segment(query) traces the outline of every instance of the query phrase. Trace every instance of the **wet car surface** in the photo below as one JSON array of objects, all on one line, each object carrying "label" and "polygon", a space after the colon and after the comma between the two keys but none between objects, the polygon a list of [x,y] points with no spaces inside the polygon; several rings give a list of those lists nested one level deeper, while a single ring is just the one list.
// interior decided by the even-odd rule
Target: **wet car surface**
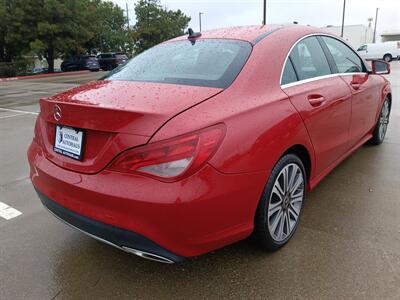
[{"label": "wet car surface", "polygon": [[249,240],[243,241],[206,255],[195,258],[182,264],[162,265],[141,259],[98,242],[66,226],[47,213],[40,203],[29,181],[25,152],[32,138],[35,114],[23,112],[38,112],[38,97],[48,96],[103,75],[94,74],[8,82],[0,82],[0,201],[18,210],[23,214],[9,220],[0,219],[0,299],[27,299],[132,298],[150,299],[161,298],[285,298],[375,298],[396,299],[400,293],[400,174],[400,120],[400,109],[396,100],[400,90],[400,64],[392,62],[392,75],[386,77],[391,80],[394,97],[391,120],[385,142],[379,147],[363,146],[341,164],[312,192],[307,195],[303,216],[297,233],[289,244],[276,253],[265,253]]}]

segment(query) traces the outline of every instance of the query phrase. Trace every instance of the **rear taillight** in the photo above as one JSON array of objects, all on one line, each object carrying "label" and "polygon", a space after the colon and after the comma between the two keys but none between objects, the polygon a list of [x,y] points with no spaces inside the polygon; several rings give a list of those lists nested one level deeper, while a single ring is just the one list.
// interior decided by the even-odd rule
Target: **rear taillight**
[{"label": "rear taillight", "polygon": [[133,173],[138,173],[153,177],[167,181],[173,181],[191,175],[207,162],[216,151],[221,143],[225,133],[225,127],[222,123],[211,127],[174,138],[163,141],[152,143],[145,146],[130,150],[124,152],[115,159],[108,168],[113,171]]}]

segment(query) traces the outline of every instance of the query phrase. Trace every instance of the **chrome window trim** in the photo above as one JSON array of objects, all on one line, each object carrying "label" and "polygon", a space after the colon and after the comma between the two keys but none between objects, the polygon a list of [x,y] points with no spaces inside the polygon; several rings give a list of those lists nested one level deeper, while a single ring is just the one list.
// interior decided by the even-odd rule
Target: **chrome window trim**
[{"label": "chrome window trim", "polygon": [[282,66],[280,78],[280,87],[283,89],[288,87],[297,85],[322,79],[328,78],[336,76],[352,75],[359,74],[367,74],[366,72],[344,73],[335,73],[326,75],[318,76],[306,79],[300,80],[290,83],[282,85],[282,80],[284,69],[290,54],[295,46],[304,39],[305,39],[312,36],[324,36],[334,38],[348,47],[359,57],[364,68],[365,69],[367,69],[365,65],[363,60],[353,48],[343,41],[336,36],[324,33],[313,33],[301,37],[292,45],[287,54],[283,65]]},{"label": "chrome window trim", "polygon": [[354,72],[352,73],[337,73],[326,75],[314,77],[286,84],[282,85],[281,84],[281,89],[283,89],[298,85],[304,84],[306,83],[333,77],[344,76],[362,75],[369,74],[365,72]]}]

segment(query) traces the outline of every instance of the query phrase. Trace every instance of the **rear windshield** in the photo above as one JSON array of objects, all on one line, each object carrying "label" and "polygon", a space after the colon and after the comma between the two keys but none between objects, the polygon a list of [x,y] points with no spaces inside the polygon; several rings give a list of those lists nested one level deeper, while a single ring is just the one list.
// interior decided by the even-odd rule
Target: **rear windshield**
[{"label": "rear windshield", "polygon": [[208,40],[200,40],[193,43],[187,40],[161,44],[146,51],[130,60],[128,63],[112,71],[105,79],[110,80],[120,80],[154,82],[224,88],[228,87],[236,77],[245,63],[251,51],[251,46],[248,42],[233,40],[223,40],[212,39]]}]

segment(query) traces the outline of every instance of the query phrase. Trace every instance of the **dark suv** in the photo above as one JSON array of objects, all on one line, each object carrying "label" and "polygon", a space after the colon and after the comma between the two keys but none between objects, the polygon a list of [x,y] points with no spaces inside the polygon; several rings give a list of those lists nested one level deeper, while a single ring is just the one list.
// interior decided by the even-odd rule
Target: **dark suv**
[{"label": "dark suv", "polygon": [[72,71],[82,70],[99,71],[100,68],[99,63],[96,57],[95,56],[87,55],[81,55],[79,56],[74,56],[67,59],[63,61],[61,65],[61,69],[63,72]]},{"label": "dark suv", "polygon": [[128,57],[123,53],[102,53],[97,56],[97,58],[99,62],[100,68],[103,70],[111,70],[122,64],[124,64],[128,59]]}]

